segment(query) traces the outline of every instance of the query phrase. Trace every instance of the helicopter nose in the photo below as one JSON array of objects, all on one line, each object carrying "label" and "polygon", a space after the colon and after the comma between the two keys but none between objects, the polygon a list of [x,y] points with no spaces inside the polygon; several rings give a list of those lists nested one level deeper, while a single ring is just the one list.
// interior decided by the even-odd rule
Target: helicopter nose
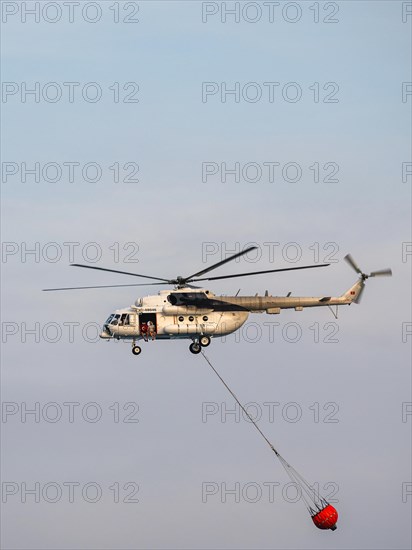
[{"label": "helicopter nose", "polygon": [[108,339],[112,338],[112,336],[105,327],[100,334],[99,333],[100,338],[104,339]]}]

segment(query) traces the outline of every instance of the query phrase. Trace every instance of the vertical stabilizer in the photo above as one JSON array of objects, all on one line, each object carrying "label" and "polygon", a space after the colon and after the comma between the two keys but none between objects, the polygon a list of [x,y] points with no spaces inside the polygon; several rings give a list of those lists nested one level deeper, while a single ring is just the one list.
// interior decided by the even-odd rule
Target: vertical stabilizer
[{"label": "vertical stabilizer", "polygon": [[361,278],[341,296],[344,302],[349,304],[353,302],[358,303],[365,284],[364,280]]}]

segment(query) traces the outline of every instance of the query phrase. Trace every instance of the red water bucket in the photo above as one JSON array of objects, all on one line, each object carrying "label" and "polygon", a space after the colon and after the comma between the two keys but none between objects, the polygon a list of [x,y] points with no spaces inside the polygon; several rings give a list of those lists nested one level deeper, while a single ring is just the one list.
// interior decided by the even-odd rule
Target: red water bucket
[{"label": "red water bucket", "polygon": [[338,513],[336,509],[329,504],[320,511],[311,517],[315,525],[320,529],[329,529],[334,530],[336,529],[336,525],[338,518]]}]

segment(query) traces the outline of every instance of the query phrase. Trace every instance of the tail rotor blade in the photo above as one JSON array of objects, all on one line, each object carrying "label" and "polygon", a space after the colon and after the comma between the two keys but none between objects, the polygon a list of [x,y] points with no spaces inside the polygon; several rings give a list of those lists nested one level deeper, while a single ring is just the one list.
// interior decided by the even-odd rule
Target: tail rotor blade
[{"label": "tail rotor blade", "polygon": [[381,270],[371,272],[369,276],[371,277],[380,276],[392,276],[392,270],[389,268]]},{"label": "tail rotor blade", "polygon": [[362,272],[361,270],[354,260],[350,254],[347,254],[344,258],[346,261],[358,274],[362,274]]}]

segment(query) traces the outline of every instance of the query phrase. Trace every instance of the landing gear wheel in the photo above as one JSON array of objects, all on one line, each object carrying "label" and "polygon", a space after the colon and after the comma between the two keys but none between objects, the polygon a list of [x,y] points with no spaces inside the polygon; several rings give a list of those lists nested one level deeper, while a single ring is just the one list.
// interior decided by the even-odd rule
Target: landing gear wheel
[{"label": "landing gear wheel", "polygon": [[132,353],[135,355],[139,355],[141,352],[142,351],[140,347],[138,346],[133,346],[132,349]]},{"label": "landing gear wheel", "polygon": [[200,344],[202,347],[206,347],[210,345],[211,341],[210,337],[206,336],[201,336],[200,340]]},{"label": "landing gear wheel", "polygon": [[199,354],[201,350],[201,347],[199,343],[195,342],[189,346],[189,348],[190,352],[194,354]]}]

